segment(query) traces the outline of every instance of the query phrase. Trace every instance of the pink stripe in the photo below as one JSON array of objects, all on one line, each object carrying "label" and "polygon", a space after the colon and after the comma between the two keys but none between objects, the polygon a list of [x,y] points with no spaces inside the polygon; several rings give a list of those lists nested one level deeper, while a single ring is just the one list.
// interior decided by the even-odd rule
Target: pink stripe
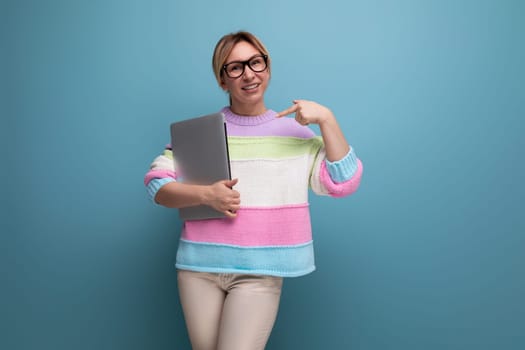
[{"label": "pink stripe", "polygon": [[351,194],[355,192],[359,187],[363,171],[363,167],[361,162],[358,158],[358,166],[356,171],[354,175],[347,181],[341,183],[337,183],[333,182],[327,170],[325,162],[321,163],[320,179],[321,183],[325,186],[331,196],[336,197],[343,197]]},{"label": "pink stripe", "polygon": [[176,179],[177,177],[175,172],[168,170],[149,170],[145,176],[144,180],[144,184],[147,186],[151,180],[155,179],[156,178],[163,178],[170,177]]},{"label": "pink stripe", "polygon": [[237,213],[237,217],[233,219],[216,219],[196,221],[186,221],[182,235],[182,239],[198,242],[228,244],[242,246],[278,246],[302,244],[312,240],[312,236],[308,204],[290,206],[266,208],[241,208]]}]

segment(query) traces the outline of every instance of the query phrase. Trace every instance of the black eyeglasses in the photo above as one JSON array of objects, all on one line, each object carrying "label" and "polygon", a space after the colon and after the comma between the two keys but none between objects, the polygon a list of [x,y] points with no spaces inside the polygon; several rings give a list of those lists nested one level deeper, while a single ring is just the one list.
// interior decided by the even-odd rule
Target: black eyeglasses
[{"label": "black eyeglasses", "polygon": [[233,78],[237,78],[243,75],[245,71],[245,67],[247,66],[254,72],[258,73],[264,71],[267,67],[267,63],[268,55],[257,55],[245,61],[237,61],[225,64],[222,68],[228,77]]}]

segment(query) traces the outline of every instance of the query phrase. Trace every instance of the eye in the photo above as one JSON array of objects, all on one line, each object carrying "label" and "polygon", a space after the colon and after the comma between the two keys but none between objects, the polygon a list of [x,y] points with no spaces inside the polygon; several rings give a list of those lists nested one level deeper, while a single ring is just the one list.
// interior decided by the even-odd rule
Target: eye
[{"label": "eye", "polygon": [[230,64],[227,69],[230,73],[238,72],[242,70],[242,65],[237,63],[233,64]]},{"label": "eye", "polygon": [[258,57],[253,59],[249,62],[251,66],[255,66],[262,65],[263,61],[262,62],[262,58]]}]

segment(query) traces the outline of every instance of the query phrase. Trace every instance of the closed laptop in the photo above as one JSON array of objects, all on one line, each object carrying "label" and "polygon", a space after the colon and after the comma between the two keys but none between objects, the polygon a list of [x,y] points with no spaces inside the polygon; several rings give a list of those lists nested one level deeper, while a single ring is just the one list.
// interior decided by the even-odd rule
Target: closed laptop
[{"label": "closed laptop", "polygon": [[[214,113],[208,115],[176,122],[171,124],[171,143],[179,181],[190,184],[209,185],[221,180],[231,179],[230,164],[228,150],[226,125],[223,113]],[[226,216],[207,205],[179,208],[179,215],[182,220],[196,220],[218,218],[222,218]]]}]

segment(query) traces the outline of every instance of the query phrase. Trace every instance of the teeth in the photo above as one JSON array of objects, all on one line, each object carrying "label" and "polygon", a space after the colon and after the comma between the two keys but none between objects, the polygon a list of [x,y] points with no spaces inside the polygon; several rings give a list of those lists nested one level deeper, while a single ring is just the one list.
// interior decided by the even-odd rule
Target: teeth
[{"label": "teeth", "polygon": [[246,90],[253,89],[259,86],[259,84],[254,84],[247,86],[244,87],[242,88]]}]

